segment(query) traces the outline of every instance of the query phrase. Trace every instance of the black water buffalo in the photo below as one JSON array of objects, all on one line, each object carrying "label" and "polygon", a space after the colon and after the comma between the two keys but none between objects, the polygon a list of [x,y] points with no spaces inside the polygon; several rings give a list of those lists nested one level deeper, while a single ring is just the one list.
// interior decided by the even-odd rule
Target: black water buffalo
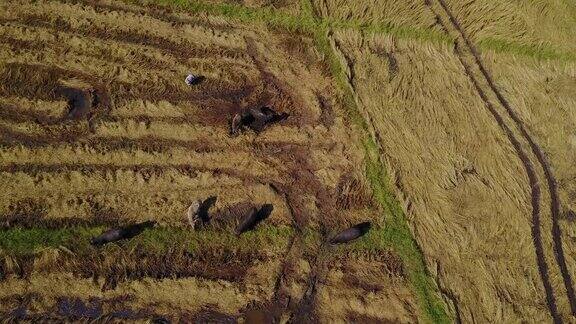
[{"label": "black water buffalo", "polygon": [[234,136],[238,134],[242,128],[248,127],[257,133],[259,133],[271,124],[281,121],[289,117],[289,113],[277,113],[269,107],[264,106],[260,108],[252,108],[246,109],[241,112],[234,115],[231,122],[230,134]]},{"label": "black water buffalo", "polygon": [[96,237],[92,238],[90,243],[97,246],[121,240],[128,239],[132,238],[144,231],[145,229],[153,227],[157,223],[154,221],[147,221],[141,223],[129,225],[123,227],[111,229],[107,231]]},{"label": "black water buffalo", "polygon": [[371,226],[370,222],[363,222],[345,230],[335,235],[330,241],[331,244],[335,244],[346,243],[353,240],[358,238],[366,234],[370,230]]}]

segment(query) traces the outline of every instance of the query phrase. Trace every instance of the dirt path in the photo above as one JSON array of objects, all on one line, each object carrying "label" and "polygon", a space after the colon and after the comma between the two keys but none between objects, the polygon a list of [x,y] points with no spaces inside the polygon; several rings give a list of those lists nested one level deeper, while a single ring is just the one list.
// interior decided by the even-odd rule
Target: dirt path
[{"label": "dirt path", "polygon": [[[551,199],[550,208],[552,224],[552,229],[551,233],[554,245],[554,255],[561,272],[572,314],[576,316],[576,301],[572,278],[567,267],[562,244],[561,231],[558,220],[560,215],[559,200],[556,181],[546,158],[542,150],[529,133],[518,115],[495,85],[492,77],[485,67],[478,52],[449,8],[444,0],[436,1],[442,9],[441,13],[434,9],[430,1],[425,2],[437,17],[444,30],[448,33],[447,19],[457,33],[455,51],[467,74],[488,109],[511,142],[525,168],[531,186],[532,204],[532,235],[536,254],[539,273],[545,290],[548,307],[551,315],[556,323],[561,322],[552,286],[550,282],[549,269],[545,259],[541,230],[540,207],[541,198],[539,181],[532,162],[522,147],[518,139],[496,109],[488,97],[487,93],[494,94],[499,105],[504,108],[508,116],[520,133],[520,137],[527,142],[532,153],[536,158],[537,164],[542,168],[548,193]],[[484,87],[474,73],[474,69],[478,70],[485,84]],[[466,59],[467,54],[472,58],[473,64],[468,63]]]},{"label": "dirt path", "polygon": [[[313,169],[305,149],[295,146],[291,148],[285,148],[282,153],[284,162],[291,167],[289,173],[291,180],[290,185],[276,190],[283,193],[292,216],[296,235],[284,263],[277,286],[273,302],[278,314],[278,319],[283,316],[288,317],[290,323],[301,323],[312,320],[315,315],[315,300],[318,286],[326,272],[326,259],[328,255],[328,249],[324,243],[326,230],[325,221],[333,215],[332,204],[334,195],[321,184],[319,180],[313,173]],[[306,246],[304,230],[314,224],[318,224],[323,235],[320,239],[319,246]],[[287,293],[289,283],[298,281],[305,280],[303,294],[299,300],[294,302],[290,301],[291,296]],[[319,217],[316,219],[310,215],[302,198],[306,195],[315,198]],[[307,261],[310,266],[310,271],[303,279],[294,269],[301,260]]]}]

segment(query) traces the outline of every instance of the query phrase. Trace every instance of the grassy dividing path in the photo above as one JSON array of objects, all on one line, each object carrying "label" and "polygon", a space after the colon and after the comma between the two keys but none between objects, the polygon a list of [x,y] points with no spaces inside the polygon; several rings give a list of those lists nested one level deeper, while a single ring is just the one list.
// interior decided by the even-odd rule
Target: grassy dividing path
[{"label": "grassy dividing path", "polygon": [[[144,230],[141,234],[130,240],[119,242],[127,251],[139,246],[158,254],[164,253],[172,248],[178,247],[190,252],[209,249],[221,249],[243,251],[253,251],[255,245],[274,253],[281,253],[294,231],[288,226],[260,225],[253,231],[247,232],[238,237],[229,232],[209,229],[195,232],[185,228],[178,228],[160,227]],[[56,229],[38,228],[14,228],[0,231],[0,250],[14,256],[35,253],[47,248],[64,248],[78,254],[83,254],[95,249],[90,244],[90,239],[102,233],[106,228],[102,226],[88,227],[76,226]]]},{"label": "grassy dividing path", "polygon": [[385,166],[382,162],[379,146],[371,135],[366,121],[361,114],[341,61],[337,57],[331,45],[329,37],[330,23],[314,17],[310,0],[301,0],[301,7],[304,12],[304,20],[316,20],[316,28],[314,35],[316,45],[320,52],[324,54],[328,61],[332,74],[343,93],[344,105],[348,118],[357,128],[361,130],[366,164],[365,173],[371,185],[376,200],[385,210],[385,227],[372,232],[379,234],[375,241],[370,239],[370,246],[392,247],[402,259],[406,270],[408,279],[416,296],[422,314],[427,322],[440,323],[448,323],[453,322],[446,311],[435,282],[429,276],[422,254],[409,229],[405,215],[389,184],[389,179]]}]

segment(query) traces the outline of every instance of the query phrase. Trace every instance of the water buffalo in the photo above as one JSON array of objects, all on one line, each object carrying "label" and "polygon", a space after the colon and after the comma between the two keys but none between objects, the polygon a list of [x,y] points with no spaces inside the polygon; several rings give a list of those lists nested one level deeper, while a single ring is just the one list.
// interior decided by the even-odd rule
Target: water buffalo
[{"label": "water buffalo", "polygon": [[65,119],[80,119],[86,117],[90,112],[94,105],[95,107],[94,101],[97,100],[94,89],[84,89],[69,87],[62,87],[58,90],[58,94],[66,98],[68,103],[68,112]]},{"label": "water buffalo", "polygon": [[121,240],[128,239],[132,238],[144,231],[145,229],[153,227],[157,223],[154,221],[147,221],[140,223],[126,226],[109,230],[94,238],[92,238],[90,243],[97,246]]},{"label": "water buffalo", "polygon": [[353,240],[358,238],[366,234],[370,230],[371,226],[370,222],[363,222],[345,230],[335,235],[330,241],[331,244],[335,244],[346,243]]},{"label": "water buffalo", "polygon": [[265,204],[259,209],[252,207],[248,213],[243,216],[235,230],[235,234],[239,235],[243,233],[254,229],[259,223],[268,218],[273,210],[273,206],[270,204]]},{"label": "water buffalo", "polygon": [[193,229],[195,229],[200,225],[206,224],[210,222],[209,210],[215,203],[217,199],[214,195],[204,200],[197,200],[193,202],[189,207],[187,211],[186,216],[189,222]]},{"label": "water buffalo", "polygon": [[211,228],[216,229],[233,231],[237,236],[247,231],[254,229],[260,222],[269,217],[273,209],[272,204],[266,204],[259,206],[249,202],[240,202],[216,211],[209,215],[207,210],[216,202],[216,197],[211,197],[203,201],[197,200],[191,204],[187,211],[187,218],[193,229],[197,229],[199,225],[204,225],[209,224]]},{"label": "water buffalo", "polygon": [[199,75],[189,74],[185,79],[185,83],[190,86],[196,85],[201,83],[205,78],[204,76]]},{"label": "water buffalo", "polygon": [[289,117],[289,114],[284,112],[279,114],[266,105],[260,108],[252,108],[246,109],[241,112],[234,115],[231,122],[230,134],[234,136],[237,135],[242,128],[247,127],[258,133],[264,130],[269,125],[283,120]]}]

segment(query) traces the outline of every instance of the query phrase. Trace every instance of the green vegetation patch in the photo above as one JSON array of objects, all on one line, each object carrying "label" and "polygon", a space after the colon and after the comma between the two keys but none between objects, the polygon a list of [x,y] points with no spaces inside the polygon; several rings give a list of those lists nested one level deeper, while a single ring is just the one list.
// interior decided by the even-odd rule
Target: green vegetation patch
[{"label": "green vegetation patch", "polygon": [[368,158],[366,169],[366,174],[372,185],[374,191],[375,199],[386,208],[389,214],[386,217],[386,227],[382,229],[380,238],[376,243],[383,245],[391,245],[403,261],[407,274],[408,278],[416,292],[420,305],[423,311],[427,316],[429,321],[436,323],[449,323],[451,320],[445,310],[444,305],[439,296],[435,282],[429,276],[422,254],[409,229],[405,215],[399,203],[394,197],[387,183],[388,176],[385,172],[385,169],[380,161],[372,157],[377,150],[375,143],[370,139],[365,147]]},{"label": "green vegetation patch", "polygon": [[87,246],[91,237],[96,235],[102,231],[102,228],[98,228],[74,227],[57,229],[35,228],[16,228],[0,231],[0,250],[6,253],[16,255],[29,254],[40,249],[50,247],[56,248],[62,246],[76,250]]},{"label": "green vegetation patch", "polygon": [[218,4],[192,0],[127,0],[140,5],[152,4],[170,6],[193,13],[207,13],[213,15],[225,16],[244,23],[251,23],[260,22],[272,27],[278,27],[286,29],[292,32],[297,32],[310,33],[315,27],[314,22],[308,19],[303,19],[303,17],[281,12],[271,7],[251,8],[235,4],[220,3]]},{"label": "green vegetation patch", "polygon": [[[209,230],[194,231],[177,228],[159,227],[146,230],[139,235],[129,240],[124,240],[108,244],[100,248],[104,249],[119,245],[127,249],[132,249],[136,247],[141,247],[155,253],[161,253],[175,247],[184,248],[190,252],[200,249],[219,249],[249,251],[261,248],[266,251],[274,254],[283,252],[294,231],[290,226],[280,226],[260,225],[253,231],[245,233],[237,237],[233,234],[225,231]],[[14,255],[32,254],[39,250],[46,248],[55,248],[64,247],[75,253],[86,253],[95,248],[90,245],[90,239],[102,233],[106,229],[102,227],[71,227],[58,229],[36,228],[16,228],[0,231],[0,250],[7,254]]]},{"label": "green vegetation patch", "polygon": [[576,61],[576,54],[571,52],[565,52],[559,51],[548,45],[538,44],[523,44],[502,39],[496,38],[485,38],[478,41],[478,46],[484,49],[491,50],[497,53],[504,53],[513,54],[530,57],[540,60]]}]

